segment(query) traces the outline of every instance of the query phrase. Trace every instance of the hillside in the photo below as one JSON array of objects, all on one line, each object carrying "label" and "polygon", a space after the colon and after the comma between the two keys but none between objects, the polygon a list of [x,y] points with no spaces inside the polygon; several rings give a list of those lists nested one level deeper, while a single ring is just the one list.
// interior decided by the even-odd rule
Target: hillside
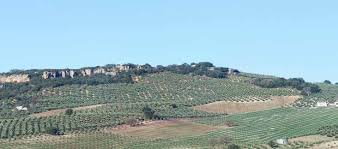
[{"label": "hillside", "polygon": [[[117,148],[176,148],[210,148],[234,145],[244,148],[248,147],[269,148],[267,142],[282,138],[294,138],[309,135],[318,134],[317,130],[322,127],[337,124],[334,116],[338,109],[334,108],[314,108],[318,101],[334,102],[338,93],[337,86],[333,85],[309,83],[300,78],[287,79],[264,75],[245,73],[232,68],[218,67],[206,62],[180,65],[158,66],[128,64],[122,65],[110,65],[77,69],[69,69],[19,70],[1,74],[2,78],[0,91],[1,95],[0,124],[0,145],[4,148]],[[28,79],[16,79],[23,76]],[[285,147],[292,147],[292,143]]]}]

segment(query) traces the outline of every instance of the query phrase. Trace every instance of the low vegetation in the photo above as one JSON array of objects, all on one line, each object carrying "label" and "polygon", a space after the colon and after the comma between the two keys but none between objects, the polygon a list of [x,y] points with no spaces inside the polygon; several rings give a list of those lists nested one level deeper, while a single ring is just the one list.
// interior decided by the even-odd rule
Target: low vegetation
[{"label": "low vegetation", "polygon": [[54,127],[51,127],[47,128],[46,132],[51,135],[63,135],[63,132],[58,128]]},{"label": "low vegetation", "polygon": [[72,115],[74,113],[73,109],[67,109],[65,112],[66,115]]},{"label": "low vegetation", "polygon": [[321,135],[329,137],[334,137],[338,138],[338,125],[332,125],[330,126],[324,126],[318,129],[318,133]]}]

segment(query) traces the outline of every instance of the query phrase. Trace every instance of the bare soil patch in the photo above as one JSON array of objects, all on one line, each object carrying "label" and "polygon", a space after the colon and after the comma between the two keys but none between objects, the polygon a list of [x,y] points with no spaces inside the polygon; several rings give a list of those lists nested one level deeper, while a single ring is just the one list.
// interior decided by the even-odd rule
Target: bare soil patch
[{"label": "bare soil patch", "polygon": [[119,134],[125,136],[130,136],[155,139],[153,138],[169,138],[187,136],[193,136],[203,134],[217,129],[220,127],[217,127],[201,124],[194,123],[188,120],[178,119],[173,120],[150,121],[149,121],[142,124],[141,126],[131,127],[128,125],[123,125],[113,128],[109,128],[102,130],[105,132]]},{"label": "bare soil patch", "polygon": [[[61,113],[64,113],[68,108],[66,109],[61,109],[46,111],[47,112],[35,113],[30,116],[39,117],[45,117],[57,115]],[[82,106],[83,107],[70,108],[73,109],[75,111],[90,109],[98,108],[99,107],[103,106],[103,104],[100,104],[98,105]]]},{"label": "bare soil patch", "polygon": [[218,101],[219,102],[210,103],[205,105],[195,106],[194,109],[213,113],[224,113],[231,114],[249,112],[259,111],[287,106],[293,103],[298,99],[301,97],[299,96],[272,96],[269,101],[264,101],[244,102],[238,102]]}]

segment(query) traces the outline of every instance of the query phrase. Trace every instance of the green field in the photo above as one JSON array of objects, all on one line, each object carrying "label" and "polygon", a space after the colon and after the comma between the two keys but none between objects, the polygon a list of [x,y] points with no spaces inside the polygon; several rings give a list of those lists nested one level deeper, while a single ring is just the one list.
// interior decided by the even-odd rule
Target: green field
[{"label": "green field", "polygon": [[34,138],[29,141],[24,142],[19,139],[11,143],[7,140],[1,143],[5,146],[9,146],[13,143],[20,142],[20,145],[16,148],[25,147],[56,148],[72,148],[72,146],[82,146],[90,148],[96,146],[102,148],[118,147],[119,148],[173,148],[177,147],[186,148],[190,147],[199,148],[205,148],[210,147],[210,139],[228,136],[232,138],[234,143],[239,144],[245,147],[261,147],[269,141],[280,138],[290,138],[315,134],[321,126],[337,124],[338,122],[337,116],[338,114],[338,109],[333,108],[329,109],[310,109],[306,108],[302,109],[290,108],[284,108],[251,113],[231,115],[232,116],[222,116],[207,118],[194,119],[194,122],[214,126],[222,126],[227,121],[232,121],[238,125],[232,128],[221,128],[203,135],[174,138],[156,139],[155,140],[135,137],[125,137],[109,133],[104,133],[96,131],[84,133],[74,134],[70,137],[64,136],[56,137],[56,141],[51,142],[51,139],[42,139]]}]

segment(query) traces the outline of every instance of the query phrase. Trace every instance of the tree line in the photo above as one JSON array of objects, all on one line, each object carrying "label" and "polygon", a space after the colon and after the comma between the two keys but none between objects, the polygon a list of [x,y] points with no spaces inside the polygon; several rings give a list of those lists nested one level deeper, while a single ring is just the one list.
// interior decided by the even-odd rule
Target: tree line
[{"label": "tree line", "polygon": [[288,79],[282,78],[257,78],[252,81],[253,84],[261,87],[268,88],[272,88],[289,87],[294,88],[300,91],[302,95],[309,95],[311,94],[320,92],[321,90],[319,86],[315,84],[306,82],[305,81],[303,78],[292,78]]}]

